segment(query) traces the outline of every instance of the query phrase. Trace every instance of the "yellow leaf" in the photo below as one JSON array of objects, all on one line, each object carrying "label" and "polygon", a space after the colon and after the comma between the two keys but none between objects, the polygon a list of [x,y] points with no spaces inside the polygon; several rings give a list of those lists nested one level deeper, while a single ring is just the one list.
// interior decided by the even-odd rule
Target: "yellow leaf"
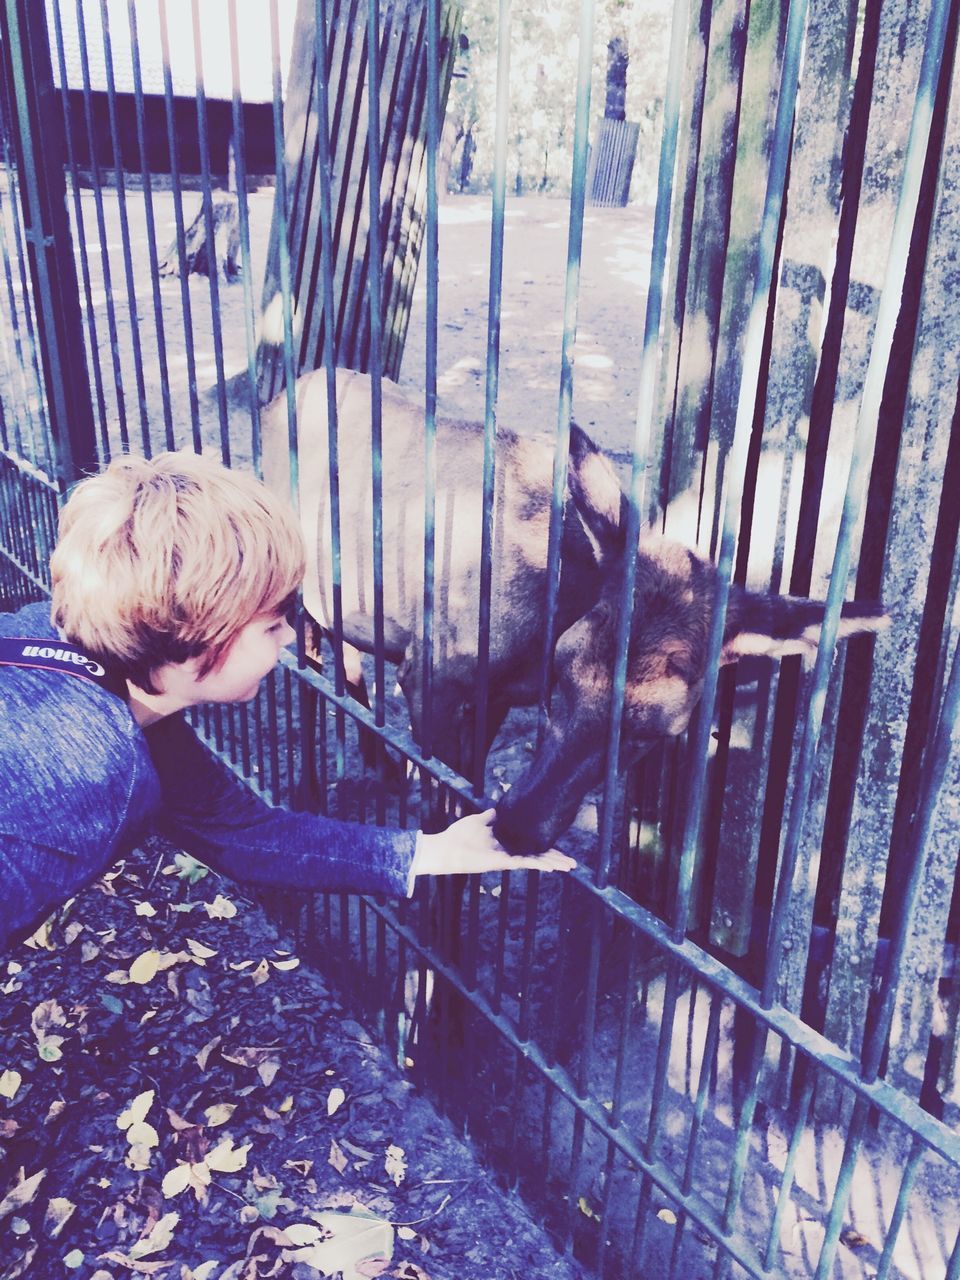
[{"label": "yellow leaf", "polygon": [[127,1131],[126,1137],[131,1146],[137,1145],[149,1148],[159,1145],[159,1136],[154,1127],[144,1120],[131,1125]]},{"label": "yellow leaf", "polygon": [[234,903],[222,895],[217,894],[212,903],[203,903],[210,919],[229,919],[237,915],[237,909]]},{"label": "yellow leaf", "polygon": [[281,971],[289,971],[298,967],[300,962],[299,958],[294,958],[283,960],[273,960],[272,963],[275,969]]},{"label": "yellow leaf", "polygon": [[226,1138],[215,1148],[206,1155],[204,1163],[211,1170],[228,1173],[236,1172],[245,1167],[247,1160],[247,1154],[252,1144],[248,1143],[234,1150],[232,1139]]},{"label": "yellow leaf", "polygon": [[218,954],[217,950],[208,947],[194,939],[188,938],[187,943],[188,949],[194,956],[204,958],[211,958]]},{"label": "yellow leaf", "polygon": [[208,1058],[213,1050],[220,1044],[222,1037],[218,1035],[205,1045],[195,1056],[195,1060],[202,1071],[206,1071]]},{"label": "yellow leaf", "polygon": [[164,1197],[170,1198],[179,1194],[191,1183],[191,1167],[189,1163],[180,1163],[168,1171],[164,1176],[161,1186],[162,1193]]},{"label": "yellow leaf", "polygon": [[278,1110],[282,1115],[293,1108],[294,1100],[292,1095],[287,1095],[279,1106]]},{"label": "yellow leaf", "polygon": [[179,1214],[172,1212],[162,1216],[153,1226],[149,1232],[134,1243],[130,1250],[129,1255],[131,1259],[139,1259],[151,1254],[160,1252],[167,1248],[172,1240],[174,1230],[179,1221]]},{"label": "yellow leaf", "polygon": [[257,1067],[257,1072],[262,1082],[265,1086],[269,1086],[273,1081],[279,1069],[280,1065],[279,1061],[275,1059],[268,1059],[259,1063]]},{"label": "yellow leaf", "polygon": [[0,1076],[0,1096],[9,1099],[13,1099],[19,1089],[22,1082],[21,1074],[17,1071],[12,1069],[6,1069]]},{"label": "yellow leaf", "polygon": [[67,1020],[62,1008],[54,998],[41,1003],[34,1008],[31,1017],[31,1028],[39,1040],[51,1027],[59,1027],[66,1026]]},{"label": "yellow leaf", "polygon": [[153,1153],[152,1148],[146,1145],[134,1144],[128,1148],[124,1163],[127,1168],[138,1171],[149,1169]]},{"label": "yellow leaf", "polygon": [[269,966],[266,959],[262,959],[253,971],[248,975],[252,980],[254,985],[258,986],[266,982],[269,976]]},{"label": "yellow leaf", "polygon": [[305,1246],[318,1242],[324,1234],[319,1227],[312,1224],[302,1223],[288,1225],[282,1229],[284,1233],[295,1246]]},{"label": "yellow leaf", "polygon": [[661,1208],[657,1213],[657,1218],[662,1221],[670,1225],[675,1225],[677,1221],[676,1214],[671,1210],[667,1208]]},{"label": "yellow leaf", "polygon": [[140,917],[152,917],[157,914],[156,909],[148,902],[144,901],[136,904],[135,910],[135,914]]},{"label": "yellow leaf", "polygon": [[331,1140],[328,1162],[338,1173],[343,1174],[349,1163],[348,1159],[335,1140]]},{"label": "yellow leaf", "polygon": [[599,1220],[599,1216],[593,1209],[588,1202],[585,1197],[581,1196],[578,1200],[578,1208],[583,1215],[590,1219]]},{"label": "yellow leaf", "polygon": [[15,1185],[0,1202],[0,1220],[11,1212],[24,1206],[32,1201],[46,1173],[45,1168],[25,1179]]},{"label": "yellow leaf", "polygon": [[406,1176],[407,1168],[404,1149],[392,1144],[386,1150],[384,1166],[386,1173],[394,1182],[398,1188]]},{"label": "yellow leaf", "polygon": [[131,964],[129,968],[129,981],[142,985],[150,982],[156,975],[159,969],[161,957],[158,951],[151,949],[140,954]]},{"label": "yellow leaf", "polygon": [[397,1234],[400,1239],[407,1241],[416,1239],[417,1233],[411,1228],[407,1226],[399,1226],[397,1229]]},{"label": "yellow leaf", "polygon": [[211,1127],[216,1127],[225,1123],[228,1121],[236,1109],[236,1104],[222,1103],[206,1108],[203,1113],[206,1118],[207,1125]]},{"label": "yellow leaf", "polygon": [[135,1124],[144,1121],[153,1103],[156,1092],[152,1089],[140,1093],[117,1118],[117,1125],[120,1129],[124,1130]]},{"label": "yellow leaf", "polygon": [[57,1238],[76,1209],[76,1205],[68,1199],[58,1197],[49,1199],[44,1219],[44,1229],[51,1238]]},{"label": "yellow leaf", "polygon": [[40,925],[33,935],[25,940],[25,945],[33,949],[41,949],[54,950],[55,948],[52,938],[53,919],[51,918]]},{"label": "yellow leaf", "polygon": [[346,1099],[345,1091],[339,1087],[334,1087],[329,1093],[327,1101],[327,1111],[328,1117],[333,1116],[336,1112],[344,1103]]},{"label": "yellow leaf", "polygon": [[38,1043],[38,1054],[42,1060],[49,1062],[59,1061],[63,1056],[60,1046],[64,1041],[64,1037],[58,1036],[45,1036]]}]

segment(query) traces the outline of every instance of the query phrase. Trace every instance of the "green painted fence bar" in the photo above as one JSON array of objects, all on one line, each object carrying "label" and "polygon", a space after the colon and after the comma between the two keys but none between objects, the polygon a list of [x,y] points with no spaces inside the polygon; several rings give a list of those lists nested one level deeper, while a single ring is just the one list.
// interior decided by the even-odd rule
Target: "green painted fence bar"
[{"label": "green painted fence bar", "polygon": [[[128,22],[131,46],[137,133],[151,281],[154,310],[154,321],[157,346],[157,357],[160,373],[164,428],[164,447],[172,451],[176,445],[174,430],[160,283],[156,225],[154,209],[152,178],[149,165],[144,127],[144,101],[136,8],[136,0],[127,0]],[[61,73],[63,89],[66,94],[66,72],[61,60]],[[91,331],[92,347],[96,345]],[[108,27],[104,17],[104,31]]]},{"label": "green painted fence bar", "polygon": [[251,254],[249,205],[248,200],[245,138],[241,92],[239,46],[236,0],[229,0],[228,12],[232,91],[232,118],[234,142],[231,156],[234,167],[238,216],[247,357],[247,377],[251,424],[251,459],[254,472],[261,475],[260,406],[257,385],[256,360],[255,305],[253,289],[253,262]]},{"label": "green painted fence bar", "polygon": [[140,429],[144,455],[149,457],[152,452],[140,336],[140,330],[130,242],[130,233],[127,212],[126,190],[121,157],[116,114],[116,93],[108,11],[106,0],[100,0],[100,15],[101,19],[104,63],[106,75],[109,128],[114,161],[113,170],[117,194],[124,273],[127,292],[127,310],[131,331]]},{"label": "green painted fence bar", "polygon": [[169,30],[167,15],[166,0],[158,0],[158,11],[162,58],[165,106],[171,183],[174,193],[175,237],[183,323],[183,335],[188,377],[188,392],[193,450],[198,453],[202,451],[195,343],[185,244],[185,229],[182,200],[182,187],[179,158],[179,140],[175,123],[173,83],[172,79]]}]

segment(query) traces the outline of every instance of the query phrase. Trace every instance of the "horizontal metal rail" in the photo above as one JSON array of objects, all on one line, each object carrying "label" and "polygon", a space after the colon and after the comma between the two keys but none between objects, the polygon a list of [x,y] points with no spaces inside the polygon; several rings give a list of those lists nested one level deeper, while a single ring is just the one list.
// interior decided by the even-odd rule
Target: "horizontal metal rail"
[{"label": "horizontal metal rail", "polygon": [[[583,892],[604,904],[614,915],[638,930],[700,980],[737,1004],[767,1029],[822,1067],[858,1096],[892,1120],[912,1130],[929,1149],[960,1168],[960,1135],[953,1133],[910,1098],[880,1079],[870,1082],[860,1077],[856,1060],[782,1006],[764,1006],[760,992],[688,938],[676,940],[670,926],[614,886],[598,887],[584,869],[578,868],[568,874]],[[282,654],[282,665],[359,723],[375,729],[375,715],[351,698],[338,696],[326,678],[311,670],[299,670],[291,654]],[[478,801],[465,781],[435,758],[424,759],[406,735],[391,733],[391,742],[406,752],[405,741],[411,748],[409,759],[475,807]],[[416,946],[437,970],[452,981],[463,994],[473,998],[472,993],[452,969],[424,943]],[[265,799],[271,798],[266,790],[243,773],[239,765],[221,751],[215,751],[219,758]]]}]

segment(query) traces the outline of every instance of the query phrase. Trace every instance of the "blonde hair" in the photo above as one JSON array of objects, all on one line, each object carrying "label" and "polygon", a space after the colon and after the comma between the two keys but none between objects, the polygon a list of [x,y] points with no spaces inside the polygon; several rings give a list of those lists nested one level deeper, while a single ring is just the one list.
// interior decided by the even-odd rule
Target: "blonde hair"
[{"label": "blonde hair", "polygon": [[150,460],[128,455],[116,458],[102,474],[80,481],[60,514],[58,542],[50,563],[53,585],[52,620],[70,642],[121,667],[125,675],[146,692],[157,692],[151,677],[160,666],[202,656],[201,675],[215,668],[242,628],[258,615],[284,611],[300,584],[304,573],[304,548],[299,526],[291,508],[250,475],[228,469],[211,459],[185,451],[161,454]]}]

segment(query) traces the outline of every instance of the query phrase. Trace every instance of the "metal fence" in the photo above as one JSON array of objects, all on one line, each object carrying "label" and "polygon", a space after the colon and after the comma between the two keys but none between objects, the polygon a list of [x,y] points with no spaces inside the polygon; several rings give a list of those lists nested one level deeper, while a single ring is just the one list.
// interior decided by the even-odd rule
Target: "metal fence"
[{"label": "metal fence", "polygon": [[[624,781],[617,769],[633,565],[624,576],[606,773],[596,837],[579,870],[561,883],[514,875],[453,891],[422,888],[411,905],[348,897],[279,905],[319,963],[335,967],[408,1071],[478,1140],[493,1166],[534,1202],[563,1247],[600,1275],[959,1276],[960,1018],[957,978],[957,620],[958,150],[957,4],[945,0],[674,5],[645,321],[629,470],[628,547],[648,516],[716,558],[724,584],[749,579],[828,599],[816,664],[719,670],[726,585],[721,591],[699,717]],[[240,467],[260,460],[254,285],[264,273],[250,225],[280,218],[279,279],[286,379],[298,370],[287,217],[280,5],[224,6],[212,41],[195,0],[4,2],[1,361],[0,588],[5,609],[43,594],[57,507],[70,481],[120,450],[212,445]],[[267,799],[403,826],[480,799],[483,777],[462,778],[412,741],[403,709],[388,701],[381,650],[370,712],[346,695],[342,669],[323,675],[304,661],[302,644],[250,707],[202,713],[197,732]],[[214,195],[204,74],[224,49],[229,59],[242,289],[217,280],[161,280],[162,227],[173,222],[180,261],[190,212],[212,225]],[[425,651],[434,627],[438,288],[440,22],[438,0],[426,0],[425,370]],[[544,360],[558,370],[552,528],[559,532],[573,403],[595,13],[583,0],[562,341]],[[511,3],[501,0],[496,169],[491,210],[481,577],[489,589],[501,339]],[[277,191],[245,189],[240,54],[244,37],[268,50]],[[333,315],[329,45],[308,94],[317,119],[318,292]],[[116,130],[116,79],[122,72],[142,127],[151,112],[169,126],[163,181],[140,127],[138,168],[127,170]],[[840,604],[850,592],[886,601],[894,620],[887,634],[835,653]],[[366,80],[351,127],[371,128],[365,163],[376,176],[389,100],[365,48],[354,70]],[[410,782],[391,786],[382,744],[375,774],[355,783],[361,730],[410,762]],[[346,17],[379,44],[381,10],[316,5],[315,33]],[[384,358],[378,271],[369,272],[369,362],[375,389]],[[370,261],[382,261],[380,183],[353,192],[366,201]],[[191,127],[200,138],[196,181],[180,172],[178,143]],[[552,535],[546,633],[551,635],[560,546]],[[164,89],[148,105],[142,67],[153,57]],[[391,412],[373,396],[374,459]]]}]

